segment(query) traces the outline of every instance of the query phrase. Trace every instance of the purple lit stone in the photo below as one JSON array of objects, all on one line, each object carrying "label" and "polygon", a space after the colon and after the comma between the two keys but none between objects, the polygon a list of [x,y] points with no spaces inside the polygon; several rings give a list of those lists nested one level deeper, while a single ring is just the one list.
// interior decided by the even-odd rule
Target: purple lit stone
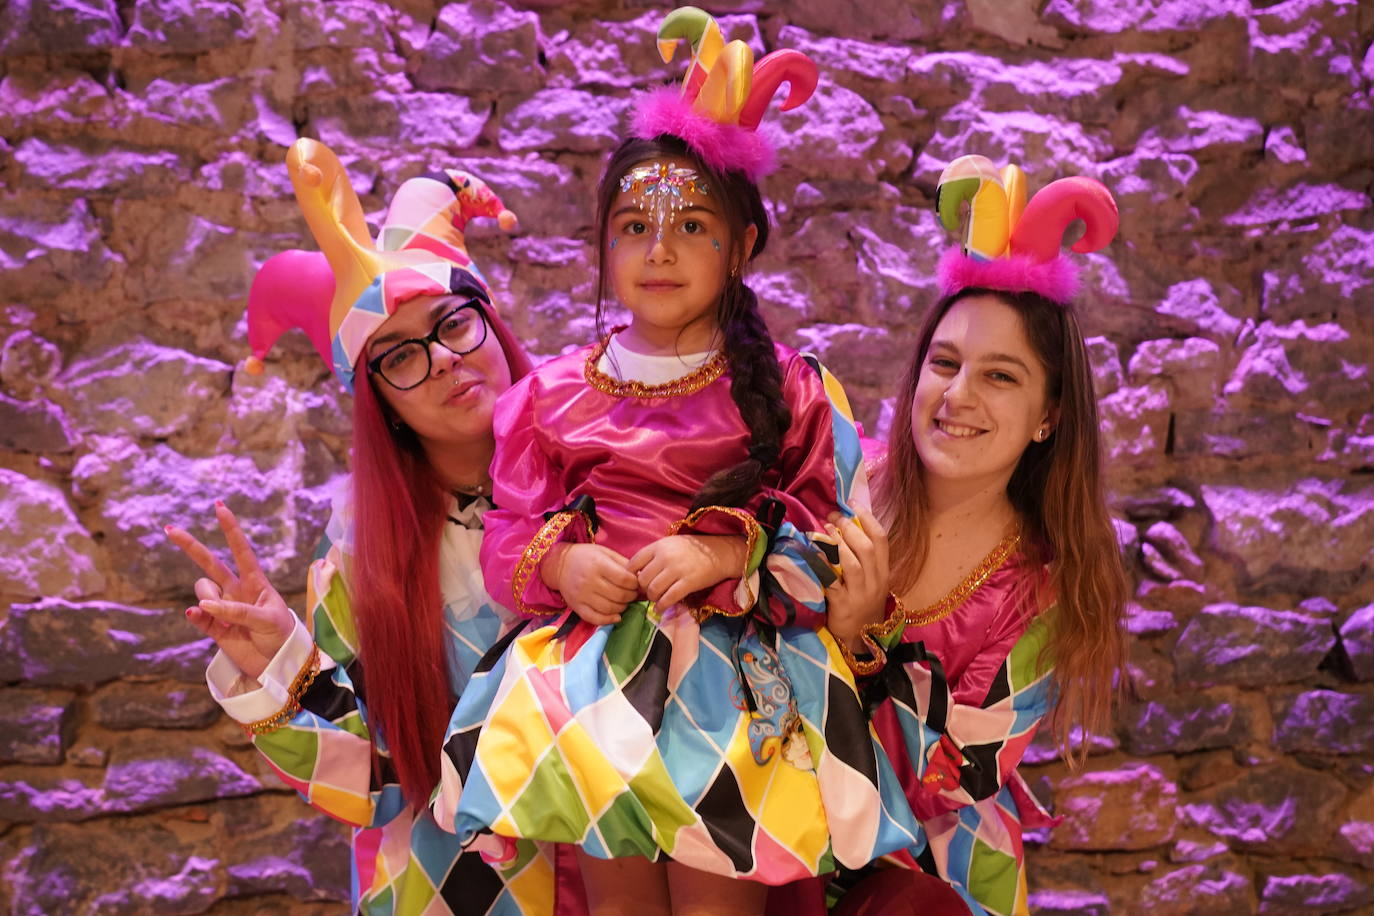
[{"label": "purple lit stone", "polygon": [[282,5],[282,26],[291,37],[292,46],[298,50],[319,49],[357,49],[390,50],[394,42],[388,28],[400,25],[395,5],[374,3],[367,0],[298,0]]},{"label": "purple lit stone", "polygon": [[262,790],[261,783],[230,760],[206,748],[195,746],[184,740],[152,741],[147,738],[131,736],[113,750],[104,781],[104,810],[126,812],[252,794]]},{"label": "purple lit stone", "polygon": [[199,685],[173,686],[165,683],[115,682],[96,694],[92,703],[95,721],[110,729],[123,730],[138,728],[198,729],[210,725],[219,718],[221,710],[209,693]]},{"label": "purple lit stone", "polygon": [[[664,12],[655,9],[628,20],[596,21],[577,17],[570,32],[549,35],[546,42],[549,86],[563,88],[604,86],[623,91],[633,86],[656,85],[681,78],[682,49],[672,64],[664,64],[649,37],[655,33]],[[758,21],[752,16],[717,16],[723,37],[758,43]]]},{"label": "purple lit stone", "polygon": [[424,90],[491,91],[526,95],[544,86],[544,76],[539,57],[542,36],[538,15],[534,12],[514,10],[502,3],[478,0],[468,3],[449,3],[439,11],[436,24],[419,56],[415,83]]},{"label": "purple lit stone", "polygon": [[187,683],[202,683],[204,668],[213,653],[213,643],[182,621],[178,610],[134,608],[105,602],[73,603],[50,598],[36,604],[13,604],[0,629],[0,681],[24,680],[32,684],[78,685],[99,683],[134,673],[175,679]]},{"label": "purple lit stone", "polygon": [[883,130],[881,119],[866,97],[838,85],[822,82],[805,107],[781,115],[775,120],[779,130],[778,155],[781,160],[800,168],[804,173],[832,178],[864,179],[870,176],[875,164],[869,161],[869,154]]},{"label": "purple lit stone", "polygon": [[[20,136],[20,130],[47,129],[70,127],[81,129],[92,120],[114,118],[114,107],[110,94],[83,70],[46,70],[41,73],[13,72],[0,79],[0,135]],[[4,8],[0,8],[0,19],[5,15]]]},{"label": "purple lit stone", "polygon": [[1252,398],[1283,402],[1292,398],[1303,404],[1320,403],[1326,410],[1338,405],[1363,406],[1368,403],[1362,394],[1374,376],[1374,367],[1369,358],[1364,334],[1358,336],[1341,324],[1329,321],[1320,323],[1298,320],[1286,325],[1264,321],[1255,329],[1253,341],[1243,355],[1224,391],[1228,395],[1243,394]]},{"label": "purple lit stone", "polygon": [[1298,140],[1292,127],[1287,124],[1272,128],[1266,135],[1264,145],[1266,157],[1285,164],[1296,163],[1306,163],[1307,157],[1305,152]]},{"label": "purple lit stone", "polygon": [[1278,267],[1272,266],[1263,273],[1263,312],[1275,320],[1284,320],[1308,314],[1367,308],[1374,304],[1374,272],[1370,268],[1370,252],[1374,250],[1374,230],[1365,231],[1355,226],[1341,225],[1308,251],[1299,252],[1301,257],[1281,259]]},{"label": "purple lit stone", "polygon": [[0,393],[0,450],[36,453],[70,453],[76,444],[65,415],[59,407],[47,401],[22,402]]},{"label": "purple lit stone", "polygon": [[100,229],[86,201],[80,198],[65,202],[46,196],[0,194],[0,269],[5,271],[7,296],[43,299],[68,291],[73,282],[87,288],[99,288],[109,276],[111,257],[103,242]]},{"label": "purple lit stone", "polygon": [[1326,620],[1302,613],[1228,604],[1214,604],[1203,608],[1188,624],[1180,635],[1174,654],[1179,679],[1184,683],[1239,684],[1262,686],[1303,679],[1313,673],[1334,643],[1334,635]]},{"label": "purple lit stone", "polygon": [[1247,877],[1214,864],[1199,864],[1185,867],[1168,873],[1150,882],[1141,893],[1140,903],[1143,912],[1170,912],[1187,913],[1193,916],[1226,916],[1254,911],[1255,896],[1251,880]]},{"label": "purple lit stone", "polygon": [[71,362],[58,381],[72,397],[83,428],[99,433],[164,438],[185,429],[223,401],[230,384],[232,366],[178,350],[165,348],[145,340],[137,339],[113,345],[95,354]]},{"label": "purple lit stone", "polygon": [[919,40],[931,38],[944,30],[955,18],[963,5],[941,0],[878,0],[856,5],[836,4],[827,0],[793,0],[787,7],[787,18],[794,24],[812,31],[863,38],[883,38],[899,40]]},{"label": "purple lit stone", "polygon": [[824,364],[847,382],[859,385],[880,385],[891,384],[902,369],[909,350],[909,344],[897,336],[888,334],[867,325],[847,324],[843,325],[815,325],[798,331],[800,348],[818,356]]},{"label": "purple lit stone", "polygon": [[1169,422],[1170,394],[1162,383],[1156,382],[1145,386],[1120,388],[1099,401],[1099,411],[1104,447],[1114,462],[1146,462],[1154,460],[1163,454]]},{"label": "purple lit stone", "polygon": [[1342,873],[1271,875],[1265,879],[1258,912],[1264,916],[1271,914],[1286,916],[1302,913],[1318,914],[1351,911],[1374,903],[1374,887],[1354,875]]},{"label": "purple lit stone", "polygon": [[[1180,153],[1151,153],[1136,151],[1127,156],[1103,162],[1097,169],[1102,181],[1111,188],[1120,208],[1131,209],[1148,208],[1163,221],[1186,226],[1195,224],[1201,216],[1191,201],[1190,185],[1199,171],[1199,164],[1193,156]],[[1206,284],[1205,280],[1193,281]]]},{"label": "purple lit stone", "polygon": [[223,0],[136,0],[133,9],[133,21],[128,34],[130,45],[162,53],[184,53],[209,51],[248,38],[243,11],[239,4]]},{"label": "purple lit stone", "polygon": [[136,583],[144,594],[187,595],[198,574],[188,559],[168,543],[163,529],[168,523],[183,527],[212,546],[223,543],[213,515],[213,500],[222,499],[235,511],[268,577],[289,594],[303,578],[329,510],[327,487],[308,488],[302,476],[303,445],[296,443],[291,450],[300,458],[271,460],[261,470],[252,456],[226,453],[200,458],[187,457],[160,443],[148,449],[130,440],[107,438],[78,461],[72,473],[75,490],[83,500],[99,504],[104,523],[105,545],[123,576]]},{"label": "purple lit stone", "polygon": [[1148,340],[1141,343],[1130,359],[1128,371],[1131,382],[1138,385],[1160,377],[1171,382],[1172,404],[1178,409],[1210,408],[1214,404],[1221,366],[1220,348],[1211,340],[1195,337],[1182,340],[1170,339]]},{"label": "purple lit stone", "polygon": [[1051,846],[1058,849],[1090,850],[1125,850],[1144,849],[1172,840],[1176,827],[1177,784],[1155,767],[1141,763],[1132,763],[1115,770],[1091,772],[1062,779],[1056,787],[1055,802],[1057,811],[1067,819],[1052,832]]},{"label": "purple lit stone", "polygon": [[[819,37],[793,25],[785,25],[778,35],[778,46],[797,49],[812,58],[823,71],[832,74],[837,78],[856,77],[891,84],[900,84],[907,75],[907,69],[913,58],[912,50],[903,46],[894,46],[844,37]],[[922,94],[923,104],[932,104],[928,98]]]},{"label": "purple lit stone", "polygon": [[1063,889],[1040,889],[1029,893],[1029,903],[1032,911],[1040,916],[1108,916],[1111,912],[1110,899],[1103,893],[1079,890]]},{"label": "purple lit stone", "polygon": [[1299,182],[1281,189],[1263,188],[1256,192],[1246,205],[1223,218],[1222,222],[1229,226],[1259,226],[1282,221],[1306,220],[1330,214],[1369,209],[1371,205],[1370,197],[1365,193],[1333,184],[1317,184]]},{"label": "purple lit stone", "polygon": [[1274,744],[1285,753],[1350,754],[1368,754],[1374,751],[1374,696],[1325,690],[1312,690],[1299,693],[1288,693],[1271,696],[1274,723]]},{"label": "purple lit stone", "polygon": [[289,894],[299,900],[347,900],[349,895],[349,872],[350,852],[345,830],[329,819],[318,816],[291,821],[282,829],[266,833],[253,829],[233,845],[230,860],[239,863],[228,868],[229,892],[237,896],[278,892]]},{"label": "purple lit stone", "polygon": [[0,780],[0,819],[15,822],[39,822],[81,820],[101,814],[106,794],[101,787],[86,784],[84,780],[99,778],[90,772],[83,773],[81,780],[63,777],[51,769],[30,773],[6,773]]},{"label": "purple lit stone", "polygon": [[1169,120],[1146,131],[1139,139],[1138,147],[1151,152],[1189,153],[1205,150],[1215,153],[1233,145],[1246,150],[1258,147],[1262,141],[1264,130],[1260,123],[1253,118],[1232,116],[1219,111],[1196,111],[1181,105]]},{"label": "purple lit stone", "polygon": [[18,144],[14,156],[30,180],[47,187],[77,191],[92,197],[116,196],[131,197],[168,194],[189,177],[189,172],[176,153],[117,147],[99,143],[83,142],[76,145],[50,144],[38,138],[30,138]]},{"label": "purple lit stone", "polygon": [[16,906],[11,913],[32,916],[60,913],[143,914],[168,916],[205,912],[219,896],[223,874],[218,859],[193,853],[209,852],[214,843],[200,831],[190,834],[147,819],[123,819],[74,825],[37,824],[28,835],[24,852],[6,865],[6,878]]},{"label": "purple lit stone", "polygon": [[73,730],[73,696],[65,692],[19,688],[0,689],[0,761],[30,764],[61,764]]},{"label": "purple lit stone", "polygon": [[1106,158],[1109,149],[1103,139],[1080,124],[1038,111],[988,111],[965,101],[957,105],[938,122],[936,134],[922,151],[917,163],[917,174],[934,181],[947,163],[971,150],[979,150],[995,163],[1018,163],[1031,175],[1052,173],[1093,174],[1099,162]]},{"label": "purple lit stone", "polygon": [[1239,779],[1191,794],[1188,802],[1179,806],[1180,820],[1229,843],[1232,848],[1263,851],[1270,854],[1322,854],[1329,846],[1339,820],[1337,815],[1349,793],[1338,780],[1324,773],[1285,763],[1247,770]]},{"label": "purple lit stone", "polygon": [[1184,753],[1199,750],[1245,744],[1256,736],[1250,709],[1235,694],[1224,692],[1204,692],[1197,694],[1170,697],[1132,705],[1121,713],[1126,735],[1126,747],[1133,754],[1145,756],[1162,753]]},{"label": "purple lit stone", "polygon": [[1369,545],[1374,544],[1374,485],[1342,480],[1312,478],[1273,480],[1249,476],[1244,485],[1203,485],[1203,498],[1216,523],[1212,532],[1213,548],[1238,563],[1247,581],[1283,583],[1310,594],[1342,587],[1341,583],[1353,581],[1370,560]]},{"label": "purple lit stone", "polygon": [[1094,382],[1094,390],[1097,397],[1101,398],[1117,390],[1123,382],[1123,373],[1117,345],[1106,337],[1092,337],[1084,341],[1092,367]]},{"label": "purple lit stone", "polygon": [[1163,556],[1189,579],[1201,580],[1205,573],[1205,564],[1182,533],[1171,524],[1165,521],[1159,521],[1151,525],[1144,534],[1145,541],[1159,550]]},{"label": "purple lit stone", "polygon": [[1175,519],[1198,505],[1193,496],[1176,487],[1162,487],[1127,496],[1122,503],[1127,518],[1137,521],[1151,521],[1161,519]]},{"label": "purple lit stone", "polygon": [[513,151],[537,150],[542,152],[565,151],[601,153],[613,146],[621,137],[622,121],[630,100],[617,96],[605,96],[574,89],[545,89],[535,93],[508,112],[502,120],[499,135],[502,148]]},{"label": "purple lit stone", "polygon": [[[586,202],[591,199],[593,179],[583,179],[573,168],[546,160],[538,151],[522,155],[498,158],[464,158],[461,166],[489,179],[507,207],[517,214],[525,231],[534,234],[573,237],[592,224],[592,212]],[[533,308],[539,305],[538,300],[525,300]]]},{"label": "purple lit stone", "polygon": [[1091,0],[1050,0],[1042,12],[1045,19],[1053,24],[1070,26],[1076,29],[1111,34],[1130,31],[1152,32],[1161,31],[1196,31],[1226,20],[1240,23],[1249,13],[1249,6],[1241,0],[1225,0],[1204,4],[1181,0],[1132,0],[1128,2],[1105,4]]},{"label": "purple lit stone", "polygon": [[1303,418],[1288,412],[1278,413],[1217,408],[1181,411],[1174,415],[1174,454],[1180,456],[1213,456],[1235,459],[1272,455],[1288,456],[1319,451],[1323,440]]},{"label": "purple lit stone", "polygon": [[1357,680],[1362,681],[1374,680],[1374,604],[1369,604],[1355,610],[1340,624],[1339,631],[1340,644],[1351,671]]},{"label": "purple lit stone", "polygon": [[1191,332],[1230,342],[1240,331],[1243,322],[1235,315],[1245,306],[1235,289],[1227,288],[1219,295],[1212,283],[1204,279],[1183,281],[1170,287],[1164,300],[1156,306],[1157,311],[1180,322]]},{"label": "purple lit stone", "polygon": [[123,33],[116,5],[112,0],[10,0],[0,8],[0,56],[14,56],[28,54],[57,54],[111,49],[118,44]]},{"label": "purple lit stone", "polygon": [[[90,535],[76,516],[62,492],[45,481],[30,478],[0,467],[0,593],[18,596],[38,597],[44,595],[77,598],[103,591],[106,583],[98,568],[98,551]],[[34,537],[33,532],[43,532],[42,537]]]},{"label": "purple lit stone", "polygon": [[433,92],[408,92],[402,95],[379,91],[371,93],[348,94],[311,106],[312,119],[321,141],[335,150],[346,150],[362,144],[389,149],[396,148],[398,137],[423,137],[427,149],[463,150],[473,147],[489,120],[488,107],[462,95]]}]

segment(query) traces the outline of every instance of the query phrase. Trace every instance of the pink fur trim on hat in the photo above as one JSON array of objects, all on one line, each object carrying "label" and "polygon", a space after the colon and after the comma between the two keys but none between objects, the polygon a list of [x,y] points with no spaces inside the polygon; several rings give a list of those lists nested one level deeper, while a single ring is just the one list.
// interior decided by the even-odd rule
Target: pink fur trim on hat
[{"label": "pink fur trim on hat", "polygon": [[631,133],[640,139],[652,139],[662,134],[669,134],[681,138],[704,163],[721,172],[735,170],[742,172],[755,183],[775,169],[776,157],[771,143],[759,132],[731,124],[722,124],[694,110],[675,87],[662,87],[642,95],[637,102]]},{"label": "pink fur trim on hat", "polygon": [[1031,291],[1061,304],[1067,304],[1073,297],[1079,288],[1078,267],[1062,256],[1045,262],[1038,262],[1023,254],[989,260],[980,260],[964,254],[958,245],[947,250],[940,260],[938,274],[942,296],[948,296],[961,290],[974,287],[1011,292]]}]

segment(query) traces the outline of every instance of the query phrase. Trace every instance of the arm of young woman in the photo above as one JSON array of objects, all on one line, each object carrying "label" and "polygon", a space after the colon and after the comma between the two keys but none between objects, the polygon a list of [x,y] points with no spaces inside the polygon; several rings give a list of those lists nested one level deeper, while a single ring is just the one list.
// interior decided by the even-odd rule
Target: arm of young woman
[{"label": "arm of young woman", "polygon": [[232,512],[220,504],[215,511],[229,546],[237,574],[186,531],[169,526],[167,534],[206,574],[194,587],[200,604],[187,610],[187,618],[221,648],[207,671],[207,682],[214,698],[251,735],[254,744],[281,778],[318,809],[356,827],[381,826],[405,808],[399,787],[385,757],[374,767],[375,748],[367,724],[364,705],[349,670],[355,663],[356,638],[347,591],[337,566],[338,552],[323,544],[326,556],[310,566],[307,600],[314,623],[314,633],[292,612],[263,574],[255,554]]},{"label": "arm of young woman", "polygon": [[901,747],[905,753],[907,794],[918,817],[924,819],[995,796],[1012,777],[1026,749],[1054,702],[1053,670],[1042,655],[1049,633],[1048,613],[1040,613],[1027,624],[1019,615],[1007,615],[991,634],[976,660],[962,673],[958,690],[950,690],[939,661],[918,642],[900,642],[890,648],[881,688],[888,698],[877,707],[874,720],[886,748]]}]

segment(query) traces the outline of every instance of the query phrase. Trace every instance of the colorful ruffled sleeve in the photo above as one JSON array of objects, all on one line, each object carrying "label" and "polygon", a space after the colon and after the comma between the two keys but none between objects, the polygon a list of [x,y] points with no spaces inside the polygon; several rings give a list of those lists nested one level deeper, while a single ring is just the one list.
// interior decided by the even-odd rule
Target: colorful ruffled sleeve
[{"label": "colorful ruffled sleeve", "polygon": [[561,596],[545,585],[539,575],[540,564],[554,543],[591,541],[595,528],[594,504],[588,499],[571,506],[565,505],[568,490],[561,471],[550,455],[534,417],[539,380],[537,373],[520,380],[499,401],[492,421],[496,447],[491,469],[496,507],[484,517],[485,534],[479,556],[488,593],[523,617],[554,616],[567,610]]},{"label": "colorful ruffled sleeve", "polygon": [[285,783],[298,791],[310,804],[333,817],[356,827],[376,827],[388,822],[407,807],[385,748],[377,748],[368,726],[360,685],[355,683],[357,638],[347,588],[340,571],[341,552],[327,534],[320,550],[324,555],[310,566],[307,591],[314,633],[300,622],[257,683],[245,679],[224,655],[216,655],[206,676],[212,693],[231,716],[244,724],[263,718],[267,708],[280,709],[289,700],[283,687],[308,660],[315,646],[321,653],[320,673],[299,698],[300,710],[281,727],[254,737],[254,744]]},{"label": "colorful ruffled sleeve", "polygon": [[[1007,632],[995,634],[977,662],[986,671],[966,670],[964,677],[986,682],[986,690],[966,691],[962,679],[959,691],[951,691],[939,660],[919,642],[901,642],[888,649],[888,666],[871,688],[882,691],[891,702],[880,704],[875,715],[880,735],[889,750],[900,740],[909,770],[908,797],[921,820],[991,797],[1012,779],[1026,749],[1054,702],[1053,668],[1041,657],[1049,635],[1049,612],[1039,613],[1019,635]],[[969,700],[971,694],[981,694],[981,700]],[[1019,631],[1022,627],[1013,620],[1009,625]]]}]

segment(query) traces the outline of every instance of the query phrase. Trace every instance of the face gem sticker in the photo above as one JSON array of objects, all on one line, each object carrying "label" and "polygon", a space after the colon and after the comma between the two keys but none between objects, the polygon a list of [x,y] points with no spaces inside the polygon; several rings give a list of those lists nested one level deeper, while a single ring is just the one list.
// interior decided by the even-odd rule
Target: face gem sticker
[{"label": "face gem sticker", "polygon": [[666,227],[677,213],[685,207],[684,193],[693,191],[702,196],[708,195],[707,185],[695,169],[678,167],[675,162],[636,166],[620,180],[620,191],[634,193],[636,204],[656,226],[657,238],[662,240]]}]

